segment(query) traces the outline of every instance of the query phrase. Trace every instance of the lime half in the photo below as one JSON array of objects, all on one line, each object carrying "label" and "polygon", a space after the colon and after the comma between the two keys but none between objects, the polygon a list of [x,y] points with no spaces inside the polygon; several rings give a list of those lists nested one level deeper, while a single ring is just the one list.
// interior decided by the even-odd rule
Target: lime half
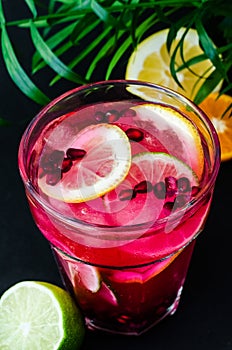
[{"label": "lime half", "polygon": [[84,325],[81,313],[68,293],[61,288],[51,284],[43,282],[24,281],[16,284],[7,290],[2,296],[0,300],[0,349],[9,350],[31,350],[35,349],[50,350],[64,349],[67,350],[75,350],[79,349],[82,343],[84,335]]}]

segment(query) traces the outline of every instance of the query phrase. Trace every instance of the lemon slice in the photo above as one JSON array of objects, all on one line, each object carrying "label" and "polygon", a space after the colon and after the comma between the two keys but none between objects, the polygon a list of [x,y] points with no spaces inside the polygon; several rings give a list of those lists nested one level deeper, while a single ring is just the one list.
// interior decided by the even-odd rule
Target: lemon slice
[{"label": "lemon slice", "polygon": [[[189,190],[185,192],[186,201],[184,205],[191,199],[191,188],[200,185],[197,176],[190,167],[179,159],[166,153],[152,152],[137,153],[133,158],[130,171],[125,180],[119,185],[117,189],[106,194],[103,199],[106,210],[110,213],[114,215],[114,220],[116,225],[131,225],[149,222],[154,222],[161,217],[168,216],[171,212],[165,210],[165,204],[168,197],[171,200],[169,195],[166,196],[166,187],[164,190],[164,196],[158,196],[155,192],[155,186],[161,182],[165,182],[165,178],[171,177],[176,179],[176,181],[181,178],[187,178],[190,186]],[[146,189],[140,193],[136,193],[137,186],[145,181],[151,183],[151,189]],[[129,196],[121,201],[121,193],[128,193],[132,190],[135,196]],[[174,196],[173,201],[173,206],[178,199]],[[138,231],[138,236],[142,234]],[[177,207],[181,208],[182,206]]]},{"label": "lemon slice", "polygon": [[25,281],[16,284],[7,290],[2,296],[0,302],[0,349],[19,349],[30,350],[34,349],[53,350],[63,349],[70,350],[76,350],[80,348],[83,341],[85,330],[82,315],[68,293],[64,290],[52,284],[43,282]]},{"label": "lemon slice", "polygon": [[186,118],[176,110],[164,105],[146,103],[132,108],[136,111],[137,117],[136,123],[144,128],[149,128],[150,133],[153,133],[163,146],[167,149],[168,153],[176,157],[186,163],[197,175],[200,180],[201,178],[204,166],[204,154],[202,146],[201,139],[197,130],[190,120]]},{"label": "lemon slice", "polygon": [[73,162],[71,169],[64,173],[59,173],[60,179],[55,184],[51,184],[46,176],[44,176],[38,179],[38,184],[42,192],[53,198],[69,203],[76,203],[94,199],[100,197],[111,190],[118,186],[118,184],[124,180],[129,170],[131,162],[131,152],[130,143],[125,133],[117,125],[102,124],[87,126],[75,136],[74,140],[67,145],[67,149],[82,150],[87,154],[81,159]]},{"label": "lemon slice", "polygon": [[[129,79],[146,81],[162,85],[183,94],[188,98],[193,99],[197,91],[205,81],[205,78],[209,76],[215,68],[212,64],[210,60],[207,59],[190,66],[190,70],[186,68],[177,73],[177,77],[183,88],[178,85],[173,78],[170,71],[170,56],[174,51],[186,28],[181,28],[178,32],[176,38],[172,44],[170,54],[168,53],[166,45],[169,28],[162,30],[150,36],[140,43],[130,57],[127,65],[125,77]],[[200,46],[197,31],[193,29],[190,29],[184,39],[183,52],[185,62],[194,57],[203,54],[203,52]],[[176,67],[179,67],[183,65],[183,61],[179,50],[176,56]],[[142,95],[149,95],[151,91],[144,88],[136,91]],[[221,85],[221,82],[214,90],[218,91]]]}]

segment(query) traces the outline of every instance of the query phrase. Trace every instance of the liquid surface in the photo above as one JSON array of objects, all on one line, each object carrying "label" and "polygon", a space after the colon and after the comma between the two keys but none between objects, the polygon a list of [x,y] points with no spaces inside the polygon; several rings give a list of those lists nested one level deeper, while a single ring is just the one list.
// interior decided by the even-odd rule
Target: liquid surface
[{"label": "liquid surface", "polygon": [[[203,167],[203,153],[200,138],[190,121],[174,110],[167,109],[163,106],[148,104],[136,105],[129,101],[127,102],[97,104],[63,116],[52,122],[44,129],[36,143],[33,151],[34,159],[30,166],[30,171],[33,176],[33,183],[45,201],[64,216],[94,224],[110,226],[122,226],[142,223],[162,218],[181,208],[196,195],[201,186]],[[91,160],[91,175],[97,173],[101,177],[107,179],[109,168],[114,166],[107,148],[109,144],[118,149],[121,144],[120,138],[106,141],[103,135],[101,140],[96,140],[96,133],[89,129],[91,125],[100,126],[107,124],[117,126],[122,130],[128,140],[132,159],[127,176],[119,181],[115,188],[111,188],[101,195],[96,192],[96,198],[73,204],[71,199],[66,202],[65,191],[71,188],[73,182],[78,184],[78,177],[89,156],[88,168]],[[80,136],[87,128],[87,140]],[[123,159],[117,165],[119,169],[123,166]],[[159,159],[154,157],[154,153],[160,153]],[[54,191],[61,193],[55,197]],[[171,123],[167,120],[170,115]],[[88,188],[88,182],[84,188]],[[44,190],[45,184],[48,190]],[[49,194],[49,186],[51,190]]]},{"label": "liquid surface", "polygon": [[[52,121],[39,132],[28,162],[29,173],[34,187],[47,207],[46,211],[38,204],[31,205],[32,213],[39,228],[51,243],[68,254],[76,256],[82,260],[97,264],[121,266],[140,265],[172,254],[184,246],[202,230],[210,202],[210,197],[203,197],[193,209],[189,204],[197,195],[207,180],[207,150],[204,144],[204,140],[192,122],[186,117],[184,113],[163,105],[125,101],[121,102],[94,104],[62,116]],[[77,189],[85,200],[76,202],[76,198],[72,195]],[[116,186],[109,181],[114,170]],[[95,195],[95,199],[88,199],[90,192]],[[99,181],[101,184],[101,193],[97,190]],[[102,190],[106,182],[105,191]],[[51,214],[53,209],[55,214]]]}]

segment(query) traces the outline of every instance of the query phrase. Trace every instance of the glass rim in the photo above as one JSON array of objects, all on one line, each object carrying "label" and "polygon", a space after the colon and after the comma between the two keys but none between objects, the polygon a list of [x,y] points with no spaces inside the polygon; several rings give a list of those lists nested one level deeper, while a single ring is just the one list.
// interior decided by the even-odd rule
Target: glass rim
[{"label": "glass rim", "polygon": [[27,146],[28,136],[31,130],[36,124],[46,113],[50,108],[66,98],[77,93],[94,88],[100,88],[109,85],[134,85],[143,86],[158,90],[168,94],[181,101],[193,109],[204,124],[211,137],[212,143],[214,147],[214,162],[209,180],[204,188],[201,188],[197,195],[189,201],[183,207],[177,211],[172,213],[167,217],[155,220],[155,226],[161,226],[171,218],[173,220],[182,215],[194,207],[202,200],[203,196],[206,196],[213,187],[220,167],[220,146],[217,133],[212,123],[205,113],[193,102],[188,98],[178,92],[166,87],[157,84],[136,80],[129,80],[117,79],[115,80],[104,80],[84,85],[79,86],[73,89],[67,91],[52,100],[37,113],[26,128],[21,138],[19,146],[18,155],[19,169],[24,185],[34,200],[41,205],[43,209],[51,215],[59,220],[77,228],[81,226],[96,228],[100,228],[106,230],[128,231],[142,228],[147,226],[154,227],[154,222],[151,226],[151,221],[146,223],[118,226],[108,226],[99,224],[95,224],[66,216],[57,211],[43,199],[41,197],[34,187],[28,175],[23,158],[23,153]]}]

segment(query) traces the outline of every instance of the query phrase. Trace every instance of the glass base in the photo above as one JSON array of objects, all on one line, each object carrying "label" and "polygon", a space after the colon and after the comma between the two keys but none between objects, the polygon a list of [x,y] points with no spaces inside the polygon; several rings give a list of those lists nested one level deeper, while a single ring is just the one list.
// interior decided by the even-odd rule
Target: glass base
[{"label": "glass base", "polygon": [[[178,306],[195,242],[192,242],[171,261],[167,259],[163,261],[152,263],[148,266],[139,268],[121,269],[114,269],[107,267],[98,267],[86,264],[84,262],[75,260],[53,247],[53,251],[55,255],[64,284],[76,301],[82,311],[85,318],[87,327],[91,330],[100,330],[116,334],[133,335],[139,335],[145,332],[169,315],[173,315]],[[157,272],[157,266],[164,269]]]},{"label": "glass base", "polygon": [[[113,334],[125,335],[132,336],[138,336],[148,331],[160,322],[166,317],[174,315],[178,307],[180,300],[181,294],[183,289],[182,285],[179,290],[176,298],[170,306],[164,310],[162,306],[155,311],[154,316],[155,319],[152,323],[147,320],[141,321],[137,323],[134,322],[125,316],[123,325],[123,319],[119,320],[112,320],[111,324],[108,323],[106,324],[98,320],[91,319],[86,316],[85,320],[87,328],[91,331],[100,331],[107,332]],[[160,313],[160,316],[157,315]]]}]

